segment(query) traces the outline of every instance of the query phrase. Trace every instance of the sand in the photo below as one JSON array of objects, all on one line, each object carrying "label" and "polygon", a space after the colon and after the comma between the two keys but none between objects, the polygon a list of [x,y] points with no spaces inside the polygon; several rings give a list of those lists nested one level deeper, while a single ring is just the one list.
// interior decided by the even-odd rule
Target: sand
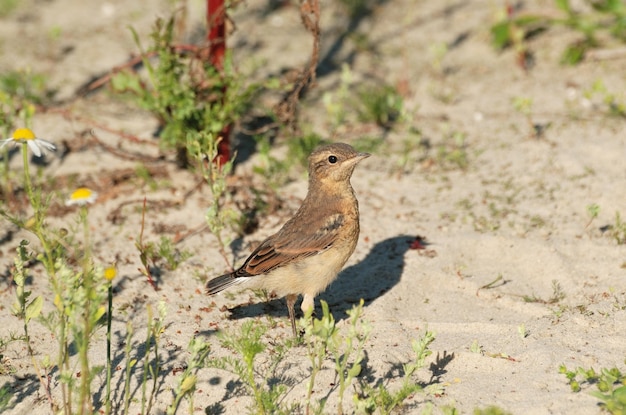
[{"label": "sand", "polygon": [[[385,383],[392,391],[399,387],[398,366],[412,359],[411,341],[429,330],[436,334],[430,357],[416,379],[441,391],[436,394],[415,394],[407,400],[406,413],[419,413],[434,404],[436,413],[448,404],[465,413],[494,404],[514,414],[599,414],[599,400],[586,392],[573,393],[558,367],[624,368],[626,353],[626,246],[612,237],[617,213],[626,218],[625,118],[610,115],[605,99],[608,95],[625,105],[624,59],[588,60],[575,67],[559,65],[560,53],[577,35],[558,27],[527,42],[535,54],[535,64],[528,72],[517,66],[513,49],[498,53],[491,47],[488,28],[503,5],[498,2],[402,2],[377,4],[369,16],[351,21],[338,5],[322,3],[321,62],[317,82],[301,105],[303,125],[330,140],[358,143],[366,136],[384,140],[371,157],[357,167],[352,182],[361,206],[361,233],[358,246],[335,283],[317,298],[327,301],[344,336],[347,332],[346,311],[364,298],[363,317],[372,329],[365,346],[368,367],[361,379]],[[187,345],[194,336],[211,344],[211,359],[234,354],[219,344],[217,329],[235,332],[248,320],[271,326],[263,340],[269,347],[291,336],[286,307],[279,299],[265,303],[249,292],[206,297],[202,282],[227,270],[215,238],[203,225],[212,194],[193,173],[176,169],[172,152],[161,152],[153,135],[158,122],[148,113],[104,90],[76,99],[77,88],[127,61],[137,51],[127,26],[132,25],[145,43],[155,16],[168,16],[171,5],[161,1],[88,3],[74,0],[27,1],[2,19],[0,72],[22,68],[45,74],[59,104],[35,115],[32,130],[70,153],[47,154],[43,176],[63,178],[55,192],[56,213],[48,219],[53,226],[75,228],[76,210],[58,208],[75,185],[86,185],[99,192],[99,200],[88,210],[94,256],[102,265],[117,261],[113,323],[115,375],[114,408],[121,413],[126,323],[130,320],[135,328],[132,349],[140,353],[145,335],[147,305],[166,304],[167,314],[159,348],[163,362],[153,413],[163,413],[171,402],[176,382],[189,357]],[[260,80],[303,65],[310,55],[310,40],[292,4],[267,13],[267,2],[248,1],[231,14],[237,29],[229,39],[238,69]],[[354,104],[346,103],[347,120],[335,126],[324,104],[324,96],[339,98],[342,64],[349,66],[353,79],[350,91],[381,81],[398,88],[404,96],[404,118],[389,130],[358,121]],[[5,372],[0,374],[0,386],[9,385],[13,394],[7,414],[50,413],[49,402],[36,379],[24,342],[11,342],[1,351]],[[215,368],[201,368],[193,404],[195,413],[243,413],[252,402],[232,376]],[[239,265],[254,245],[277,229],[295,211],[306,192],[306,173],[295,168],[288,183],[275,191],[280,204],[259,219],[259,228],[228,249],[229,260]],[[159,290],[153,290],[142,275],[136,242],[141,228],[141,204],[147,198],[144,239],[151,242],[188,235],[176,247],[193,255],[174,270],[162,269],[157,278]],[[0,247],[2,338],[21,333],[22,322],[10,314],[15,295],[10,269],[19,240],[34,237],[3,220],[0,224]],[[238,130],[233,140],[241,156],[230,184],[268,189],[267,179],[251,171],[263,163],[251,139]],[[283,403],[304,401],[309,367],[305,347],[296,347],[279,369],[291,383]],[[314,399],[329,396],[326,412],[336,412],[337,393],[330,360],[315,387]],[[30,329],[37,358],[55,354],[55,336],[34,320]],[[45,299],[44,312],[53,308],[48,281],[41,265],[31,264],[28,289]],[[189,2],[188,37],[202,31],[202,2]],[[96,333],[90,357],[93,364],[104,364],[105,328]],[[141,163],[153,172],[156,189],[136,175],[135,170]],[[271,154],[284,158],[288,136],[278,137]],[[532,99],[528,117],[514,107],[515,100]],[[527,10],[550,10],[551,2],[531,1]],[[425,249],[409,249],[418,235],[427,242]],[[11,167],[19,173],[22,159],[12,152]],[[596,203],[601,209],[593,221],[587,208]],[[141,140],[133,143],[113,131],[123,131]],[[346,396],[345,411],[352,413],[351,387]],[[608,92],[590,92],[601,81]],[[92,142],[90,130],[108,147]],[[546,129],[535,136],[531,123]],[[130,413],[139,413],[139,401],[133,402]],[[53,381],[53,395],[59,396],[58,382]]]}]

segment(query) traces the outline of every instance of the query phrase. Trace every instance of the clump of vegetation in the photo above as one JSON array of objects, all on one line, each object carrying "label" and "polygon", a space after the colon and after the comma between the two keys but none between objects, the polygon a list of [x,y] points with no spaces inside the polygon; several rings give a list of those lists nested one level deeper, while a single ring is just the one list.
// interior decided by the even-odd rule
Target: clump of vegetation
[{"label": "clump of vegetation", "polygon": [[526,40],[556,26],[563,26],[580,34],[580,38],[566,47],[562,54],[561,63],[572,65],[580,63],[591,49],[605,46],[609,43],[607,39],[622,43],[626,42],[626,4],[621,0],[585,0],[587,9],[583,11],[576,10],[569,0],[554,0],[554,4],[559,13],[549,12],[542,14],[526,14],[518,12],[513,5],[508,5],[499,21],[491,27],[492,41],[495,48],[499,50],[512,46],[516,50],[519,64],[527,69],[532,59],[531,53]]},{"label": "clump of vegetation", "polygon": [[403,98],[393,86],[383,84],[368,88],[362,88],[358,95],[358,99],[357,110],[361,121],[366,122],[372,122],[384,128],[389,128],[397,121],[401,118],[403,109]]},{"label": "clump of vegetation", "polygon": [[[142,62],[147,74],[147,80],[131,70],[122,70],[114,76],[111,83],[113,90],[133,97],[140,106],[154,114],[163,126],[160,135],[162,145],[167,149],[177,149],[177,163],[182,167],[200,163],[202,159],[191,159],[189,157],[207,154],[213,142],[224,139],[221,134],[227,126],[238,120],[251,104],[254,96],[259,89],[260,85],[244,85],[243,77],[237,75],[229,56],[226,57],[223,71],[219,71],[204,55],[205,51],[200,49],[178,47],[174,42],[174,17],[166,21],[158,19],[151,34],[152,45],[145,51],[136,32],[133,31],[135,41],[142,53]],[[196,143],[200,151],[196,154],[190,154],[188,150],[189,141]],[[156,64],[152,63],[151,56],[157,57]]]},{"label": "clump of vegetation", "polygon": [[571,388],[572,392],[579,392],[585,387],[589,387],[594,384],[597,390],[590,391],[589,393],[600,400],[600,406],[613,415],[623,415],[626,411],[626,374],[616,367],[610,368],[602,368],[598,373],[592,368],[587,369],[580,367],[573,370],[568,369],[564,364],[559,367],[559,373],[565,375]]},{"label": "clump of vegetation", "polygon": [[[208,367],[225,370],[235,375],[244,386],[246,391],[253,399],[254,403],[250,410],[254,414],[289,413],[299,409],[306,414],[312,413],[321,414],[331,393],[336,392],[338,402],[337,413],[372,413],[389,414],[403,406],[408,398],[416,393],[442,393],[442,388],[435,384],[425,387],[415,379],[417,371],[425,367],[425,360],[431,353],[429,347],[436,337],[428,330],[420,339],[413,341],[414,360],[402,365],[402,384],[398,390],[390,390],[383,379],[378,379],[373,385],[370,379],[361,375],[367,370],[365,348],[371,329],[370,325],[362,320],[363,300],[348,311],[347,330],[340,330],[325,301],[321,301],[322,317],[313,319],[310,314],[301,319],[299,323],[303,330],[301,339],[282,341],[278,340],[262,341],[268,334],[268,327],[258,321],[249,321],[242,324],[238,333],[220,332],[221,345],[232,351],[235,355],[207,360]],[[303,344],[306,348],[306,358],[311,365],[306,379],[307,391],[304,403],[286,403],[287,386],[298,381],[285,375],[287,357],[298,350],[295,346]],[[336,381],[324,398],[314,400],[313,391],[322,387],[317,383],[319,373],[324,370],[333,370]],[[358,392],[352,395],[352,405],[349,410],[345,394],[353,385]]]}]

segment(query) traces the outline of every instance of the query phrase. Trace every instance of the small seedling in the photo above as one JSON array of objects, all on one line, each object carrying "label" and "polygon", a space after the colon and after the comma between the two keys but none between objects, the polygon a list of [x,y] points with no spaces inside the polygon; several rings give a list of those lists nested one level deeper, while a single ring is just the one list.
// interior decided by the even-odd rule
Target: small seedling
[{"label": "small seedling", "polygon": [[502,282],[503,285],[505,282],[503,278],[502,274],[499,274],[494,280],[478,288],[476,292],[476,296],[478,296],[480,290],[485,289],[491,289],[499,285],[498,283]]},{"label": "small seedling", "polygon": [[587,206],[587,212],[590,218],[588,222],[585,227],[586,230],[591,224],[598,216],[600,211],[600,206],[594,203]]},{"label": "small seedling", "polygon": [[622,221],[620,213],[616,212],[614,224],[611,226],[610,231],[611,236],[613,237],[618,245],[626,244],[626,222]]},{"label": "small seedling", "polygon": [[559,373],[565,375],[567,379],[572,392],[580,392],[583,387],[587,387],[591,385],[596,385],[597,389],[588,393],[601,400],[600,406],[613,415],[621,415],[626,413],[626,374],[615,367],[609,369],[603,368],[597,373],[593,368],[587,369],[580,367],[574,370],[570,370],[564,365],[559,366]]},{"label": "small seedling", "polygon": [[484,354],[484,350],[482,346],[478,343],[478,340],[474,340],[470,346],[470,350],[472,353],[483,354]]},{"label": "small seedling", "polygon": [[524,301],[530,303],[553,304],[559,303],[561,301],[566,297],[565,293],[564,293],[560,284],[557,280],[553,280],[552,283],[553,292],[550,298],[546,300],[536,296],[535,294],[529,295],[524,295],[523,297]]},{"label": "small seedling", "polygon": [[394,123],[400,119],[403,111],[403,99],[395,88],[389,85],[382,85],[369,88],[364,88],[359,92],[357,109],[361,122],[373,122],[384,128],[390,128]]},{"label": "small seedling", "polygon": [[527,337],[528,337],[529,333],[530,333],[526,328],[524,323],[522,323],[522,324],[518,326],[518,332],[521,338],[523,339]]}]

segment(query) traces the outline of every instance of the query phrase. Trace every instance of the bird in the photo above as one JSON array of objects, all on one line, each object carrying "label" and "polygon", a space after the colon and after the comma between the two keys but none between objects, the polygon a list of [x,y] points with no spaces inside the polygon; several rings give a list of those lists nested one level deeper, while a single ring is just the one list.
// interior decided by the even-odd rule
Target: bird
[{"label": "bird", "polygon": [[332,283],[356,248],[360,230],[358,201],[350,181],[356,165],[371,154],[357,151],[346,143],[334,143],[317,147],[308,158],[308,190],[305,198],[294,216],[285,223],[280,230],[263,241],[235,271],[214,278],[206,283],[206,291],[211,296],[234,285],[243,284],[244,289],[261,289],[285,298],[294,337],[297,337],[294,306],[299,296],[304,296],[300,308],[304,314],[313,309],[315,297]]}]

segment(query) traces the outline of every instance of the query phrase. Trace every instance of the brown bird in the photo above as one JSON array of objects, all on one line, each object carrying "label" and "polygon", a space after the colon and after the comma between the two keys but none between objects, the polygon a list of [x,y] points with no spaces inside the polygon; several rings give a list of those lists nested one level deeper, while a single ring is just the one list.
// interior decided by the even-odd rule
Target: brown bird
[{"label": "brown bird", "polygon": [[349,180],[357,163],[371,155],[367,153],[360,153],[348,144],[336,143],[319,147],[309,157],[309,184],[307,196],[293,218],[286,222],[279,231],[262,242],[236,271],[211,279],[206,285],[208,294],[215,294],[235,284],[244,283],[246,288],[266,290],[286,299],[293,332],[296,337],[294,305],[299,295],[303,295],[301,309],[305,313],[314,307],[314,297],[325,289],[335,278],[355,249],[359,234],[359,216],[358,203]]}]

